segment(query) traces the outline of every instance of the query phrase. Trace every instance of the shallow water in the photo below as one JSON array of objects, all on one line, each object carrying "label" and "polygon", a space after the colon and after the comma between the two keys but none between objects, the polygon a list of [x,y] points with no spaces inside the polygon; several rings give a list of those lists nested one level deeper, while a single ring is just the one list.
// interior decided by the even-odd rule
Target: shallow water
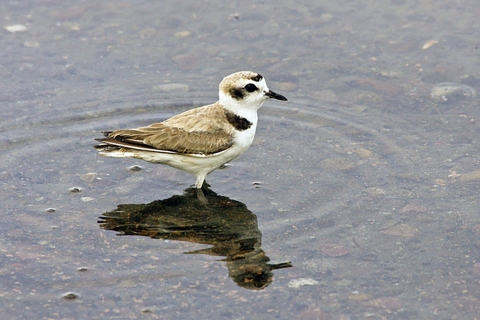
[{"label": "shallow water", "polygon": [[[478,192],[480,183],[479,126],[480,52],[477,34],[479,9],[474,0],[361,2],[345,1],[320,5],[313,1],[245,4],[210,1],[193,4],[178,2],[125,1],[118,3],[53,1],[11,2],[0,5],[4,27],[22,24],[28,30],[12,32],[2,28],[1,100],[0,180],[2,190],[0,311],[1,317],[33,319],[130,318],[179,319],[194,315],[198,318],[398,319],[475,318],[479,312],[480,276]],[[208,177],[219,211],[201,211],[192,204],[187,190],[195,178],[176,170],[131,159],[100,158],[92,147],[101,130],[142,126],[217,100],[217,85],[226,74],[247,68],[262,73],[271,89],[288,97],[289,102],[267,101],[259,113],[260,122],[254,143],[242,157]],[[431,97],[432,90],[449,85],[441,98]]]}]

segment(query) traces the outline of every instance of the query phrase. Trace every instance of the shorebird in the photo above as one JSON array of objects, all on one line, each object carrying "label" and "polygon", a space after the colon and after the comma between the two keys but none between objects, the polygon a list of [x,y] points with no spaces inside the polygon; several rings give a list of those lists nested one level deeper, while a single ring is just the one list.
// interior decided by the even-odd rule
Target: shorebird
[{"label": "shorebird", "polygon": [[219,85],[219,99],[216,103],[192,109],[177,115],[165,121],[134,129],[119,130],[104,132],[105,138],[95,140],[102,143],[95,146],[100,155],[110,157],[128,157],[140,159],[153,163],[167,165],[188,172],[196,177],[195,185],[199,201],[207,202],[202,190],[206,176],[223,165],[233,160],[245,152],[253,142],[258,120],[257,111],[269,97],[287,102],[287,98],[270,90],[267,86],[264,77],[253,71],[240,71],[232,74],[224,78]]}]

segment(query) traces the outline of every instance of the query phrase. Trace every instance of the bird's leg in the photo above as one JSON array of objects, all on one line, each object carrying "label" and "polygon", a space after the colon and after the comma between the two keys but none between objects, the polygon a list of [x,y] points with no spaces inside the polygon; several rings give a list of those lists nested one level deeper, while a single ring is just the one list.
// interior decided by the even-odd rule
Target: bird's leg
[{"label": "bird's leg", "polygon": [[195,186],[196,186],[197,199],[203,204],[207,204],[208,202],[203,191],[205,184],[206,186],[205,190],[209,189],[208,188],[208,184],[205,181],[206,174],[204,175],[197,176],[196,182]]},{"label": "bird's leg", "polygon": [[197,198],[202,204],[208,204],[208,201],[203,192],[202,188],[196,188]]}]

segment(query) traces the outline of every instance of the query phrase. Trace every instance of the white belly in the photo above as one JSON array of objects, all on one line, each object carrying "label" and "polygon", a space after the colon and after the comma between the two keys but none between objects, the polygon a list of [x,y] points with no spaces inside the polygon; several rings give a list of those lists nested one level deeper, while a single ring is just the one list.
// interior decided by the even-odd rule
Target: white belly
[{"label": "white belly", "polygon": [[100,152],[100,155],[111,157],[128,157],[135,158],[154,163],[168,165],[177,169],[182,170],[197,176],[200,174],[206,175],[217,169],[224,164],[233,160],[242,154],[248,149],[252,142],[255,134],[256,124],[247,130],[241,131],[236,133],[233,146],[228,149],[218,153],[210,155],[188,155],[172,153],[151,152],[131,149],[122,152],[118,150],[113,150]]}]

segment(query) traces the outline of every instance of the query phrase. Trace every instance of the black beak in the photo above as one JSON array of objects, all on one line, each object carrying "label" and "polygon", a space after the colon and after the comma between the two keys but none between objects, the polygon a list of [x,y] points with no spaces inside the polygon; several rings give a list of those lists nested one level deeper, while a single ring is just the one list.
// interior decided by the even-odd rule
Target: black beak
[{"label": "black beak", "polygon": [[270,92],[266,92],[266,96],[270,98],[272,98],[283,101],[287,101],[287,98],[282,95],[276,93],[270,90],[268,91]]}]

